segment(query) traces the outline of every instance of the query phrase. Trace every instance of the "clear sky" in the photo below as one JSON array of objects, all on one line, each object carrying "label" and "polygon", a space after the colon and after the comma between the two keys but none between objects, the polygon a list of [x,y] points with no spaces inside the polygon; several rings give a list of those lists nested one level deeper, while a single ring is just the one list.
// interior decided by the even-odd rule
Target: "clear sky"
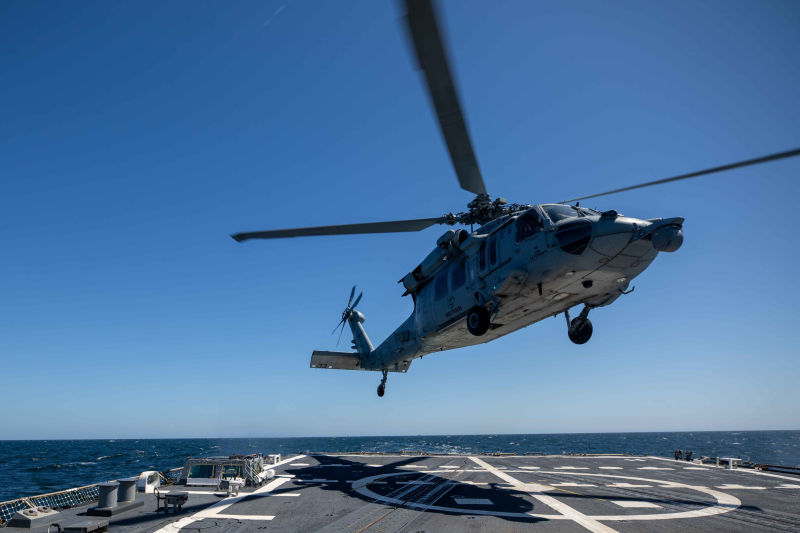
[{"label": "clear sky", "polygon": [[[636,292],[592,313],[594,337],[583,347],[568,342],[563,317],[547,320],[490,344],[433,355],[414,361],[407,375],[390,375],[385,398],[375,396],[379,373],[309,370],[312,349],[335,349],[334,328],[353,283],[365,292],[360,308],[376,345],[412,311],[397,282],[429,252],[443,228],[412,234],[234,242],[228,234],[246,230],[436,216],[463,209],[472,196],[459,189],[399,22],[399,5],[382,1],[176,2],[1,2],[0,7],[0,368],[0,438],[180,437],[633,431],[800,428],[800,389],[798,209],[800,158],[590,201],[586,205],[642,218],[685,216],[685,245],[675,254],[662,254],[634,283]],[[444,2],[441,12],[467,119],[490,193],[522,203],[548,202],[800,147],[800,3],[793,1],[590,1]]]}]

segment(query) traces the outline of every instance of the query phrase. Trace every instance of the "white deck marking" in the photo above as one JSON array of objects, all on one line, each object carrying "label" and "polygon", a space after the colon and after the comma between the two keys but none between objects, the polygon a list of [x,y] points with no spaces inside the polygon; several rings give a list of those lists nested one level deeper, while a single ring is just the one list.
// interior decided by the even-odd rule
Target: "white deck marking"
[{"label": "white deck marking", "polygon": [[557,487],[595,487],[598,485],[592,484],[572,482],[565,482],[561,483],[555,483],[550,486]]},{"label": "white deck marking", "polygon": [[600,466],[599,469],[610,470],[616,470],[623,469],[623,467],[615,466]]},{"label": "white deck marking", "polygon": [[565,466],[555,466],[557,467],[553,467],[557,470],[588,470],[589,468],[590,467],[585,467]]},{"label": "white deck marking", "polygon": [[541,467],[533,466],[521,466],[520,469],[527,470],[539,470],[540,468]]},{"label": "white deck marking", "polygon": [[295,482],[310,483],[333,483],[337,482],[336,480],[322,479],[295,479]]},{"label": "white deck marking", "polygon": [[625,461],[638,462],[644,462],[645,460],[646,459],[641,459],[638,458],[634,459],[625,459]]},{"label": "white deck marking", "polygon": [[301,493],[278,493],[274,494],[269,494],[270,497],[297,497],[301,496]]},{"label": "white deck marking", "polygon": [[381,467],[384,465],[376,464],[367,464],[368,467]]},{"label": "white deck marking", "polygon": [[[689,511],[639,514],[593,515],[587,518],[597,521],[644,521],[699,518],[723,514],[735,510],[741,505],[741,501],[733,495],[702,486],[697,486],[638,477],[599,473],[576,472],[575,475],[653,483],[661,488],[672,488],[692,490],[711,496],[716,502],[699,509]],[[378,494],[368,488],[370,484],[386,483],[378,480],[408,474],[402,473],[384,473],[363,478],[353,485],[353,489],[360,494],[378,502],[414,509],[422,509],[426,511],[438,511],[450,513],[463,513],[465,508],[425,504],[405,500],[400,497]],[[519,519],[562,520],[572,520],[572,518],[563,514],[503,511],[471,508],[469,515],[509,517]],[[573,473],[561,471],[546,471],[542,474],[569,475]],[[506,484],[510,488],[516,488],[518,484]],[[522,488],[529,488],[530,484],[522,484]],[[494,485],[498,487],[505,484],[497,483]],[[487,472],[482,468],[479,472]]]},{"label": "white deck marking", "polygon": [[641,470],[661,470],[665,471],[670,470],[674,470],[673,468],[665,467],[639,467],[636,469]]},{"label": "white deck marking", "polygon": [[651,488],[652,486],[653,485],[641,484],[619,483],[613,483],[606,486],[609,486],[607,487],[622,488]]},{"label": "white deck marking", "polygon": [[687,470],[704,471],[710,469],[707,467],[685,467],[682,469]]},{"label": "white deck marking", "polygon": [[800,485],[796,484],[783,484],[775,487],[775,488],[790,489],[800,489]]},{"label": "white deck marking", "polygon": [[656,504],[650,502],[642,501],[620,500],[609,500],[613,503],[621,507],[626,508],[663,508]]},{"label": "white deck marking", "polygon": [[614,532],[615,530],[589,517],[551,496],[543,492],[552,488],[545,485],[534,484],[530,483],[526,484],[521,482],[507,473],[501,471],[496,469],[491,465],[476,457],[471,457],[469,459],[501,479],[510,483],[518,489],[528,492],[531,496],[568,518],[589,530],[596,533],[598,532],[607,533]]},{"label": "white deck marking", "polygon": [[308,463],[295,463],[291,466],[310,466],[310,464]]},{"label": "white deck marking", "polygon": [[[294,477],[289,475],[283,475],[278,477],[269,483],[249,493],[242,493],[238,496],[225,498],[197,512],[192,515],[170,523],[155,531],[154,533],[173,533],[178,531],[194,522],[207,518],[212,518],[234,504],[250,496],[269,493]],[[271,465],[272,467],[290,463],[295,460],[304,458],[306,455],[299,455]]]},{"label": "white deck marking", "polygon": [[454,501],[459,505],[494,505],[492,501],[488,499],[484,498],[469,498],[453,497]]},{"label": "white deck marking", "polygon": [[715,487],[724,490],[728,489],[745,490],[766,490],[767,487],[761,486],[747,486],[736,484],[726,484]]},{"label": "white deck marking", "polygon": [[439,467],[439,468],[444,469],[455,469],[460,468],[456,465],[444,465]]},{"label": "white deck marking", "polygon": [[275,517],[274,515],[246,515],[224,514],[215,514],[213,518],[233,519],[246,520],[272,521]]}]

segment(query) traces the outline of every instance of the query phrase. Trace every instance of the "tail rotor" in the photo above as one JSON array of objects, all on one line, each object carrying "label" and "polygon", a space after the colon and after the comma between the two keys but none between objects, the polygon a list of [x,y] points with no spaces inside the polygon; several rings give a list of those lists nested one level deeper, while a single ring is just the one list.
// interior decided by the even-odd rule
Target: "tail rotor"
[{"label": "tail rotor", "polygon": [[345,325],[347,321],[352,315],[353,312],[363,296],[363,292],[362,291],[353,302],[353,298],[355,294],[356,286],[354,285],[351,290],[347,305],[345,309],[342,313],[342,318],[332,332],[332,334],[336,332],[336,329],[341,329],[336,344],[338,346],[341,340]]}]

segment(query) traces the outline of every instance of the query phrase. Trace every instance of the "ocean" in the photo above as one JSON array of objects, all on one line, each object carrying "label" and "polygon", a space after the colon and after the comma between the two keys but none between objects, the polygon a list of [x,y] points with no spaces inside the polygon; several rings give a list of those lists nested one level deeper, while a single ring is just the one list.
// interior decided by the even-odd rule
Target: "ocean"
[{"label": "ocean", "polygon": [[566,453],[623,453],[672,457],[674,449],[692,450],[695,456],[732,456],[755,462],[800,467],[800,431],[737,431],[725,432],[618,433],[424,436],[281,438],[66,440],[30,441],[0,441],[0,465],[4,466],[0,487],[0,502],[138,474],[146,470],[164,470],[182,466],[188,456],[222,455],[256,453],[275,453],[285,454],[321,451],[350,451],[379,452],[409,450],[439,453],[477,453],[484,452],[561,454]]}]

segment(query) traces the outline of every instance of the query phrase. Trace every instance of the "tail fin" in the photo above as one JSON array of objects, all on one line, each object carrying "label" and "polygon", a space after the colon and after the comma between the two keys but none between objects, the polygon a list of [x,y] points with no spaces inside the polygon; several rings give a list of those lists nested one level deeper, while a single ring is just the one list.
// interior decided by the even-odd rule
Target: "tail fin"
[{"label": "tail fin", "polygon": [[353,335],[353,346],[362,357],[368,357],[374,348],[363,326],[365,319],[364,315],[358,311],[354,310],[351,310],[347,319]]},{"label": "tail fin", "polygon": [[[333,332],[341,326],[343,332],[345,322],[349,325],[353,335],[353,348],[357,350],[356,353],[315,350],[312,354],[310,366],[316,368],[353,370],[364,370],[370,354],[373,350],[373,346],[363,327],[364,315],[355,309],[364,294],[362,293],[353,301],[356,287],[354,286],[351,291],[347,306],[342,314],[341,320]],[[341,331],[339,337],[341,340]]]},{"label": "tail fin", "polygon": [[[355,310],[355,308],[363,296],[363,292],[353,301],[355,293],[356,287],[353,285],[347,305],[342,314],[341,320],[334,330],[334,334],[340,325],[343,331],[346,322],[350,327],[353,335],[353,348],[364,358],[368,357],[373,350],[373,346],[362,325],[365,319],[363,314]],[[340,330],[339,341],[341,338],[341,332]]]}]

